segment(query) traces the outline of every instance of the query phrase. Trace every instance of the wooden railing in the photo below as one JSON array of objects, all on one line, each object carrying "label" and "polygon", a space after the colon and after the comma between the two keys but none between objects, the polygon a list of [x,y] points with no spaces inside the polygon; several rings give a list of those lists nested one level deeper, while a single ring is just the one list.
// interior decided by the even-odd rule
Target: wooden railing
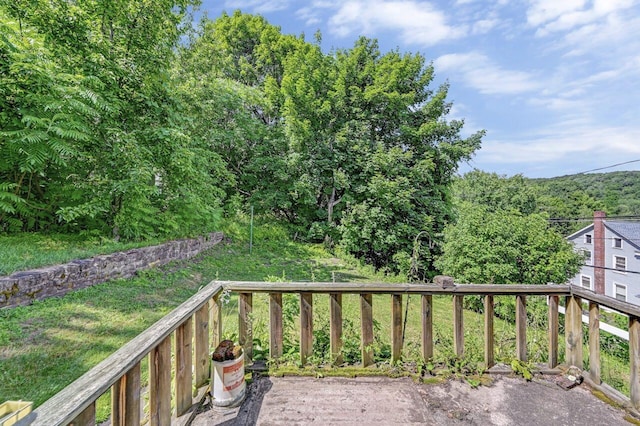
[{"label": "wooden railing", "polygon": [[[51,426],[72,424],[80,426],[95,425],[96,408],[95,401],[111,387],[111,425],[138,425],[141,421],[141,387],[140,380],[141,362],[148,354],[149,358],[149,424],[154,425],[170,425],[172,416],[172,354],[171,335],[175,337],[175,386],[173,397],[178,415],[182,414],[192,407],[192,385],[200,386],[207,382],[209,374],[210,335],[214,346],[221,333],[219,294],[224,289],[221,283],[212,282],[184,303],[36,409],[30,416],[33,425]],[[195,370],[193,364],[195,358]]]},{"label": "wooden railing", "polygon": [[[200,387],[208,381],[210,348],[216,346],[221,336],[221,308],[219,296],[223,289],[238,293],[239,323],[239,343],[243,345],[247,362],[252,362],[252,317],[254,293],[269,293],[270,357],[279,359],[283,352],[283,293],[295,293],[300,295],[300,356],[303,363],[311,356],[313,348],[313,320],[314,294],[329,294],[330,324],[330,350],[335,361],[341,362],[343,313],[342,308],[342,294],[359,294],[360,302],[362,363],[367,366],[373,363],[372,344],[374,340],[373,313],[373,294],[388,294],[391,299],[391,361],[401,360],[402,351],[402,296],[412,294],[421,296],[421,355],[426,359],[432,358],[434,353],[432,295],[453,295],[453,340],[455,353],[462,356],[464,348],[463,299],[468,295],[484,296],[484,356],[487,369],[494,365],[494,296],[503,295],[516,297],[516,359],[527,361],[527,296],[548,296],[548,367],[555,368],[558,364],[559,297],[566,297],[565,334],[566,343],[564,364],[583,367],[582,301],[588,301],[590,317],[589,332],[589,382],[607,393],[613,390],[602,384],[600,374],[599,315],[600,306],[616,310],[629,316],[630,388],[632,408],[640,409],[640,308],[614,299],[564,285],[452,285],[451,278],[435,284],[284,283],[242,282],[213,282],[165,317],[36,409],[32,415],[33,425],[95,425],[95,401],[111,387],[111,417],[113,425],[138,425],[141,419],[140,362],[149,355],[149,424],[166,426],[171,422],[173,399],[178,417],[192,406],[192,386]],[[175,366],[171,361],[171,334],[175,335]],[[171,371],[175,371],[175,387],[171,389]],[[192,375],[192,359],[196,360]]]}]

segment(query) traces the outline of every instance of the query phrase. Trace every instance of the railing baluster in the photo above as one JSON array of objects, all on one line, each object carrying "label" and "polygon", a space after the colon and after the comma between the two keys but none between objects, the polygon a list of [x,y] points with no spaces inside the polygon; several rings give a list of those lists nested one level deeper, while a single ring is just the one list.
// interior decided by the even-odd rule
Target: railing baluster
[{"label": "railing baluster", "polygon": [[272,293],[269,295],[270,303],[269,307],[270,317],[270,357],[275,359],[281,357],[283,353],[283,329],[282,306],[282,293]]},{"label": "railing baluster", "polygon": [[493,367],[495,363],[494,356],[494,299],[492,295],[486,295],[484,299],[484,348],[485,368],[489,368]]},{"label": "railing baluster", "polygon": [[600,312],[599,305],[595,302],[589,301],[589,361],[591,378],[593,382],[599,385],[601,381],[600,344],[600,334],[599,330],[600,324]]},{"label": "railing baluster", "polygon": [[140,424],[140,364],[139,363],[112,385],[111,400],[111,424],[115,426],[127,426]]},{"label": "railing baluster", "polygon": [[457,356],[462,356],[464,352],[464,346],[463,311],[463,295],[454,295],[453,299],[454,339],[454,351]]},{"label": "railing baluster", "polygon": [[239,302],[239,344],[243,347],[246,363],[250,363],[252,359],[253,332],[251,323],[252,303],[252,293],[240,293]]},{"label": "railing baluster", "polygon": [[171,420],[171,336],[168,336],[153,349],[149,355],[149,396],[150,418],[150,426],[165,426],[170,424]]},{"label": "railing baluster", "polygon": [[630,398],[631,402],[636,409],[640,409],[640,318],[632,316],[629,316],[629,339],[630,361]]},{"label": "railing baluster", "polygon": [[192,344],[193,334],[192,330],[193,324],[192,318],[187,318],[176,330],[175,334],[176,338],[175,340],[176,376],[175,380],[176,384],[176,411],[178,416],[181,416],[191,408],[193,402],[192,397]]},{"label": "railing baluster", "polygon": [[205,384],[209,378],[210,359],[209,354],[209,325],[210,327],[208,306],[206,304],[195,313],[195,360],[196,364],[195,375],[195,384],[197,388]]},{"label": "railing baluster", "polygon": [[211,340],[211,347],[216,348],[221,341],[222,333],[222,309],[220,297],[216,294],[209,302],[210,318]]},{"label": "railing baluster", "polygon": [[361,308],[361,350],[363,366],[366,367],[373,364],[373,344],[374,340],[373,329],[373,325],[372,294],[360,294]]},{"label": "railing baluster", "polygon": [[559,300],[558,296],[553,295],[549,297],[548,326],[549,353],[548,368],[555,368],[558,364],[558,345],[559,323],[559,316],[558,312]]},{"label": "railing baluster", "polygon": [[516,348],[517,356],[520,361],[527,361],[527,347],[526,334],[527,324],[526,301],[526,296],[522,295],[516,295]]},{"label": "railing baluster", "polygon": [[312,293],[308,293],[300,293],[300,326],[301,330],[300,339],[300,353],[302,365],[306,364],[307,358],[311,356],[313,352],[313,306]]},{"label": "railing baluster", "polygon": [[401,358],[402,346],[403,345],[402,338],[402,294],[391,294],[392,308],[392,363],[399,362]]},{"label": "railing baluster", "polygon": [[421,311],[422,315],[422,355],[424,360],[427,360],[433,357],[433,324],[432,301],[432,295],[423,295],[421,297],[422,307]]},{"label": "railing baluster", "polygon": [[582,316],[581,299],[575,296],[566,296],[566,303],[565,328],[566,352],[566,363],[577,367],[581,369],[583,368],[583,348],[582,327],[581,314]]},{"label": "railing baluster", "polygon": [[96,409],[95,402],[93,402],[80,414],[68,425],[71,426],[96,426]]},{"label": "railing baluster", "polygon": [[330,293],[330,347],[333,363],[337,365],[342,364],[343,360],[342,351],[342,329],[343,325],[342,310],[342,293]]}]

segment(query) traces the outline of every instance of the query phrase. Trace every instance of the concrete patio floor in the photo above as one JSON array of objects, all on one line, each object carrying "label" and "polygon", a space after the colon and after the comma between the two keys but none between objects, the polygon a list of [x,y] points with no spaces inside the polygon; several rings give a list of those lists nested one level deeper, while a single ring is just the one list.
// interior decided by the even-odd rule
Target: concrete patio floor
[{"label": "concrete patio floor", "polygon": [[351,378],[259,377],[248,386],[246,400],[237,408],[214,408],[207,399],[190,423],[195,426],[222,425],[373,425],[556,425],[630,425],[625,419],[626,411],[599,400],[585,383],[567,391],[556,384],[556,376],[540,376],[529,382],[517,377],[495,376],[492,384],[474,389],[464,382],[453,380],[438,384],[418,384],[408,378],[369,377]]}]

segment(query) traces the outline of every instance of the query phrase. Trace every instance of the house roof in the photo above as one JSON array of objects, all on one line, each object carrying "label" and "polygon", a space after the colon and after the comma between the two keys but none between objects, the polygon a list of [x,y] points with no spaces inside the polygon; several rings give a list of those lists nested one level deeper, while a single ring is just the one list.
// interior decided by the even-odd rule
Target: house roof
[{"label": "house roof", "polygon": [[[610,221],[604,220],[604,226],[621,237],[636,248],[640,249],[640,222],[630,222]],[[586,233],[593,231],[594,226],[593,223],[566,237],[567,240],[573,240]]]},{"label": "house roof", "polygon": [[640,222],[615,222],[605,221],[605,226],[638,248],[640,248]]},{"label": "house roof", "polygon": [[567,240],[572,240],[577,237],[586,232],[590,231],[594,227],[593,223],[581,229],[566,237]]}]

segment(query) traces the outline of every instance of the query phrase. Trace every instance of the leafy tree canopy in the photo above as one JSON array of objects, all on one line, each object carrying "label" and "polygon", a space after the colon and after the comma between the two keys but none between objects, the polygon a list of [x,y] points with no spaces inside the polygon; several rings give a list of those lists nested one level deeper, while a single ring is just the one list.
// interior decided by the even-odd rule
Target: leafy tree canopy
[{"label": "leafy tree canopy", "polygon": [[446,99],[448,87],[430,88],[434,72],[421,55],[402,54],[398,51],[380,52],[377,41],[361,37],[352,48],[324,53],[318,43],[306,42],[303,37],[285,35],[260,17],[235,12],[212,21],[202,21],[198,34],[183,51],[176,72],[193,90],[183,92],[192,98],[201,126],[198,132],[212,149],[225,159],[234,175],[235,186],[228,188],[229,193],[257,206],[260,211],[269,212],[288,221],[296,235],[302,238],[336,244],[381,268],[397,268],[399,259],[417,254],[424,268],[430,268],[431,250],[413,251],[416,235],[435,241],[451,213],[449,186],[460,161],[470,158],[480,145],[481,132],[467,138],[460,137],[463,122],[445,119],[452,105]]},{"label": "leafy tree canopy", "polygon": [[444,273],[452,276],[459,282],[509,284],[513,283],[528,284],[564,283],[578,271],[583,258],[575,253],[571,245],[559,234],[549,227],[547,215],[537,213],[524,215],[516,211],[493,211],[481,205],[464,202],[460,205],[457,223],[448,225],[445,231],[444,254],[436,261],[436,266]]}]

